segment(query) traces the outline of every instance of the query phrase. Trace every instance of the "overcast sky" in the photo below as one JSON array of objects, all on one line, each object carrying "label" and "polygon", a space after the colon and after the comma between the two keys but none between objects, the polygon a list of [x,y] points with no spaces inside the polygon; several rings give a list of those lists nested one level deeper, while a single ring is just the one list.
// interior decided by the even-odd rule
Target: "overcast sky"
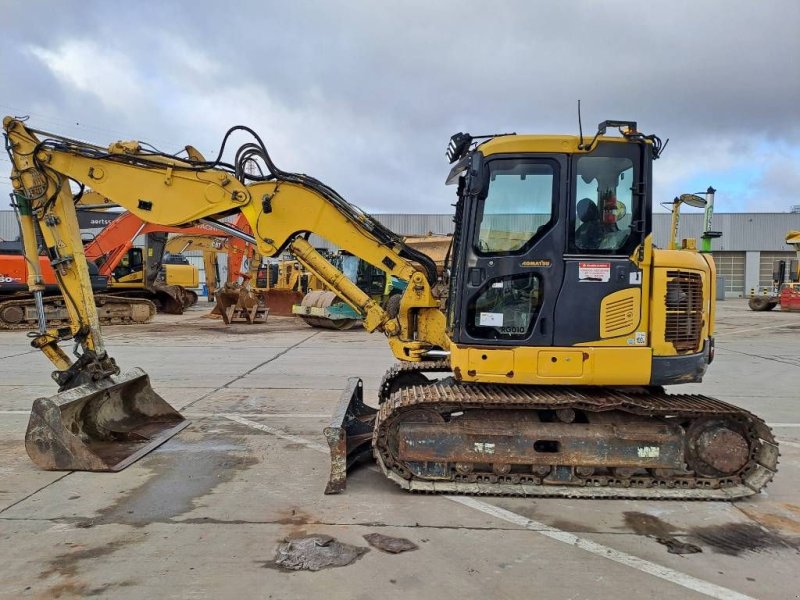
[{"label": "overcast sky", "polygon": [[[655,198],[664,202],[681,193],[718,187],[716,211],[786,211],[800,200],[800,1],[643,1],[455,2],[219,1],[153,2],[0,0],[0,113],[30,116],[31,126],[105,145],[118,139],[140,139],[172,152],[192,143],[208,157],[215,156],[223,134],[233,124],[246,124],[259,131],[279,168],[312,174],[371,212],[450,212],[455,189],[443,185],[449,167],[443,153],[453,132],[577,133],[576,100],[581,98],[585,131],[607,118],[637,120],[642,131],[671,139],[663,158],[656,163]],[[7,194],[11,186],[3,176],[0,193]],[[8,158],[1,156],[0,169],[9,169]]]}]

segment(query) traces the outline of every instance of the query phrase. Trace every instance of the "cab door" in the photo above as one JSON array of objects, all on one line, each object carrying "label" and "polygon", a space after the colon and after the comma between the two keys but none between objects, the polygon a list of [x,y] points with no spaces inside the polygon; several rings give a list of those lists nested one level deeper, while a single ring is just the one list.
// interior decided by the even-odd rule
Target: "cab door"
[{"label": "cab door", "polygon": [[566,197],[564,180],[568,164],[564,155],[491,155],[481,167],[482,193],[464,197],[462,222],[453,291],[458,296],[451,306],[450,323],[451,336],[456,343],[475,346],[550,346],[553,341],[553,319],[556,301],[563,277],[563,253],[566,229],[562,204]]},{"label": "cab door", "polygon": [[641,268],[631,258],[640,251],[651,226],[648,192],[649,171],[646,146],[642,144],[605,143],[598,146],[591,154],[574,156],[571,175],[567,252],[564,258],[564,278],[556,309],[554,346],[568,346],[601,340],[619,339],[613,344],[647,346],[647,324],[641,323],[643,276]]}]

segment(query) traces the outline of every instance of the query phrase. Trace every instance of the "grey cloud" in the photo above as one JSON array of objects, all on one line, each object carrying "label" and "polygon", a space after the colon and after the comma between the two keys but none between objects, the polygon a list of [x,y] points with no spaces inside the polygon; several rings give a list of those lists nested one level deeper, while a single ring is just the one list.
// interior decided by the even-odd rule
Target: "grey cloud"
[{"label": "grey cloud", "polygon": [[[647,130],[671,139],[665,171],[682,175],[661,178],[677,189],[656,190],[664,198],[680,193],[680,182],[717,167],[712,153],[736,146],[745,163],[769,142],[782,141],[798,153],[800,79],[798,73],[800,5],[790,0],[765,3],[736,2],[436,2],[373,3],[359,2],[218,2],[196,1],[136,5],[104,2],[14,3],[2,25],[0,72],[6,85],[1,103],[58,118],[62,125],[82,121],[94,141],[106,143],[101,131],[127,132],[128,136],[177,146],[193,142],[212,155],[225,128],[237,122],[257,123],[278,164],[314,174],[370,210],[448,211],[453,192],[442,185],[447,168],[442,152],[450,134],[458,130],[485,133],[513,130],[523,132],[575,132],[575,100],[582,97],[586,130],[605,118],[634,118]],[[78,93],[56,77],[25,49],[34,46],[58,52],[74,40],[91,40],[102,51],[125,54],[135,66],[137,80],[147,89],[141,104],[115,110],[90,94]],[[190,68],[176,49],[196,57],[207,69]],[[793,190],[782,189],[775,203],[786,203]]]}]

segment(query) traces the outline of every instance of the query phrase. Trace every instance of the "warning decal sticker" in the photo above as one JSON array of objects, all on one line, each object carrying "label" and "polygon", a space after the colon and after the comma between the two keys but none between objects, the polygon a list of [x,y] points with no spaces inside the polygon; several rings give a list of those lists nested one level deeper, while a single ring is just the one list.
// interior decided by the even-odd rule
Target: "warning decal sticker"
[{"label": "warning decal sticker", "polygon": [[608,282],[610,278],[611,263],[607,262],[583,262],[579,262],[579,281],[584,282]]}]

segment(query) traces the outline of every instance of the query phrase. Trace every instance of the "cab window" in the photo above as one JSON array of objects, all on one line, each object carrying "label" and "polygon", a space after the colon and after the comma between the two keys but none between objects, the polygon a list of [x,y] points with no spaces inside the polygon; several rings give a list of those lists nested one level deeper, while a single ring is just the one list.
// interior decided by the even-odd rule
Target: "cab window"
[{"label": "cab window", "polygon": [[487,339],[501,339],[510,340],[527,338],[535,321],[541,305],[542,297],[541,281],[538,275],[530,273],[495,278],[489,281],[471,301],[468,306],[467,331],[473,337]]},{"label": "cab window", "polygon": [[579,251],[609,253],[621,250],[626,247],[632,233],[631,226],[633,215],[632,189],[634,181],[634,164],[628,157],[580,156],[577,161],[576,178],[575,208],[573,216],[573,245]]},{"label": "cab window", "polygon": [[553,165],[547,162],[516,159],[491,160],[488,165],[489,178],[487,194],[479,209],[476,251],[481,254],[511,253],[521,250],[549,225],[553,219],[556,176]]}]

